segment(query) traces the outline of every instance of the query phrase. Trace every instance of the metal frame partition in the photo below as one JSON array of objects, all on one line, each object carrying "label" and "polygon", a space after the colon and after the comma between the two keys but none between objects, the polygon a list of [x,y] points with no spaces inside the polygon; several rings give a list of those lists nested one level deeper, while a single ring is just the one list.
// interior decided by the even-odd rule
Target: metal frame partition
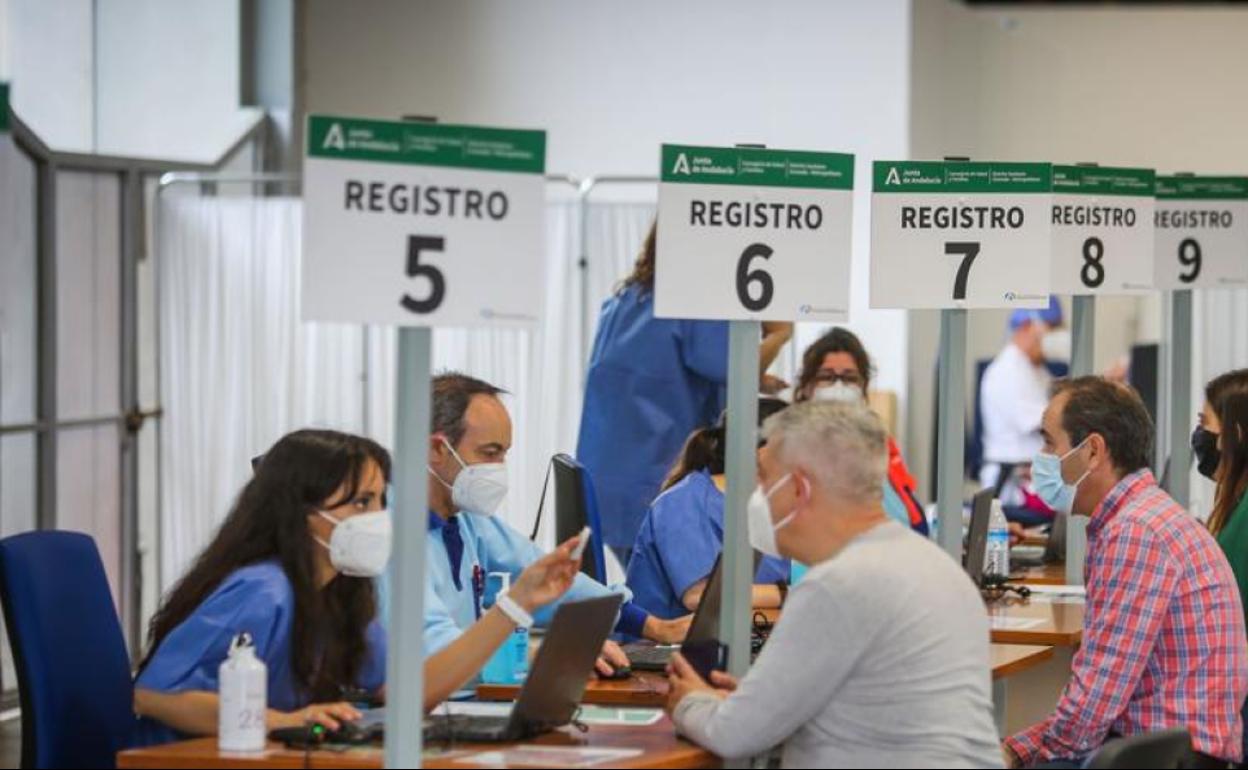
[{"label": "metal frame partition", "polygon": [[[15,149],[33,164],[35,179],[35,232],[34,263],[36,288],[34,338],[36,354],[34,421],[0,425],[0,436],[29,435],[34,437],[35,528],[54,529],[58,526],[58,439],[62,431],[89,427],[116,426],[119,439],[120,562],[117,566],[119,611],[133,656],[138,654],[141,639],[140,616],[142,586],[138,563],[141,555],[138,534],[139,508],[139,433],[145,421],[161,417],[160,406],[140,404],[139,264],[145,259],[145,185],[148,179],[175,169],[206,171],[219,168],[250,144],[258,157],[263,153],[267,116],[261,115],[211,164],[59,151],[51,148],[15,114],[9,113],[9,124]],[[66,171],[83,172],[117,180],[118,188],[118,348],[118,401],[116,409],[66,419],[58,402],[58,242],[58,173]],[[15,699],[15,690],[3,681],[6,703]]]}]

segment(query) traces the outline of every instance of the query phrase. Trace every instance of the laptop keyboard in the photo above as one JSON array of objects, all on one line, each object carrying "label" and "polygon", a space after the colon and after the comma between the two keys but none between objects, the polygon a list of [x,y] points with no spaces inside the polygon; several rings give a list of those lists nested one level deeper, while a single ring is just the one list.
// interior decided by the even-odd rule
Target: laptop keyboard
[{"label": "laptop keyboard", "polygon": [[510,740],[516,737],[510,734],[511,721],[509,717],[470,715],[457,715],[443,716],[431,715],[426,722],[424,728],[424,741],[429,742],[490,742]]},{"label": "laptop keyboard", "polygon": [[630,666],[633,670],[648,671],[665,671],[676,648],[670,647],[650,645],[625,645],[623,649],[629,660]]}]

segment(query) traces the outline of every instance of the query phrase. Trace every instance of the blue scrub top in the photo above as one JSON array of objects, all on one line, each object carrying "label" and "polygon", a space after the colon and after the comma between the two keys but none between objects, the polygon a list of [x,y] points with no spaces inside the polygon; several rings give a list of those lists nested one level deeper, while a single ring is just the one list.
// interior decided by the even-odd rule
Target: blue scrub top
[{"label": "blue scrub top", "polygon": [[[218,690],[218,673],[234,637],[242,631],[251,634],[257,656],[267,666],[267,707],[281,711],[295,711],[310,703],[295,682],[291,666],[291,636],[294,613],[294,592],[279,562],[265,561],[233,571],[197,608],[163,640],[135,682],[135,686],[164,693]],[[385,684],[386,639],[380,623],[373,621],[366,631],[368,652],[356,686],[372,693]],[[190,738],[151,718],[139,719],[136,744],[141,747]]]},{"label": "blue scrub top", "polygon": [[[702,471],[690,474],[661,495],[652,505],[641,526],[628,567],[627,582],[635,597],[635,602],[654,616],[667,619],[689,614],[681,598],[690,587],[709,576],[723,543],[724,495],[715,485],[709,473]],[[780,580],[788,580],[790,570],[789,561],[767,556],[760,562],[755,584],[773,584]]]},{"label": "blue scrub top", "polygon": [[[514,582],[527,566],[544,555],[532,541],[496,517],[462,512],[446,520],[429,511],[426,548],[427,570],[424,598],[424,645],[426,657],[444,649],[479,618],[485,575],[492,572],[507,572]],[[609,588],[579,573],[572,586],[561,599],[538,610],[534,615],[537,626],[547,626],[559,604],[620,593],[628,603],[632,594],[623,586]],[[626,604],[617,627],[624,631],[630,622],[644,624],[645,614],[636,607]],[[388,608],[391,575],[387,572],[378,582],[382,608]],[[383,623],[387,622],[387,609],[383,609]]]},{"label": "blue scrub top", "polygon": [[653,294],[634,285],[627,287],[603,303],[589,367],[576,458],[588,469],[595,485],[605,542],[616,549],[632,546],[648,508],[689,434],[696,428],[714,423],[722,409],[728,362],[728,326],[727,322],[663,319],[653,317]]}]

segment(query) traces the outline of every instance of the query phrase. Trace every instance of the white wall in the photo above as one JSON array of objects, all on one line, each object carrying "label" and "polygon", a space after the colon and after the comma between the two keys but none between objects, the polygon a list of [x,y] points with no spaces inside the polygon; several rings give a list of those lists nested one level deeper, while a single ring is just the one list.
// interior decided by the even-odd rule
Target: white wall
[{"label": "white wall", "polygon": [[[583,175],[610,173],[657,174],[659,144],[666,141],[718,144],[759,141],[773,146],[855,152],[858,159],[851,321],[878,360],[880,386],[905,394],[906,331],[903,313],[866,309],[870,159],[907,156],[909,0],[761,3],[732,0],[677,3],[642,0],[625,5],[562,0],[517,3],[494,0],[346,3],[312,0],[306,5],[304,102],[309,110],[386,117],[421,113],[454,122],[476,122],[548,129],[548,170]],[[816,329],[798,333],[807,342]],[[622,193],[603,190],[604,199]]]},{"label": "white wall", "polygon": [[239,108],[239,0],[110,0],[96,4],[97,151],[107,154],[213,162],[255,120],[256,112]]},{"label": "white wall", "polygon": [[[914,33],[912,141],[916,158],[960,153],[987,159],[1042,160],[1152,166],[1163,172],[1179,171],[1245,173],[1248,169],[1248,84],[1241,75],[1248,70],[1248,48],[1241,44],[1248,32],[1248,13],[1207,8],[1153,10],[1136,6],[1102,9],[973,10],[951,0],[918,0],[914,4]],[[1156,341],[1160,334],[1160,303],[1156,297],[1144,300],[1118,298],[1097,300],[1097,366],[1103,366],[1135,341]],[[910,319],[912,388],[932,383],[937,327],[934,313],[916,314]],[[1004,313],[985,312],[972,314],[971,358],[988,356],[1003,340]],[[930,446],[931,406],[915,398],[909,415],[911,453],[925,457]],[[1201,369],[1199,345],[1194,374]]]},{"label": "white wall", "polygon": [[256,119],[257,111],[239,108],[239,0],[107,0],[0,0],[0,78],[12,80],[11,98],[15,110],[53,149],[212,162]]},{"label": "white wall", "polygon": [[0,38],[0,60],[5,68],[3,76],[11,81],[10,99],[13,109],[53,148],[89,152],[94,146],[94,35],[92,21],[92,0],[4,0],[4,37]]}]

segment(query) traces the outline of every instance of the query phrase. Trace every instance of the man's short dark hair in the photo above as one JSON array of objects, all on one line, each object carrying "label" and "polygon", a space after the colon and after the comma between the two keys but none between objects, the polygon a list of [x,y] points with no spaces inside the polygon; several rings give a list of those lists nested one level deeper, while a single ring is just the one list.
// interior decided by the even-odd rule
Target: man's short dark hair
[{"label": "man's short dark hair", "polygon": [[457,446],[462,439],[466,429],[464,418],[471,399],[476,395],[498,396],[506,391],[484,381],[458,372],[451,371],[441,373],[432,378],[432,390],[431,432],[444,434],[452,446]]},{"label": "man's short dark hair", "polygon": [[1066,394],[1068,398],[1061,416],[1062,427],[1069,435],[1072,447],[1077,446],[1093,433],[1102,435],[1115,468],[1125,475],[1150,466],[1153,458],[1154,426],[1142,400],[1136,392],[1125,385],[1112,382],[1098,376],[1084,376],[1055,383],[1052,395]]}]

